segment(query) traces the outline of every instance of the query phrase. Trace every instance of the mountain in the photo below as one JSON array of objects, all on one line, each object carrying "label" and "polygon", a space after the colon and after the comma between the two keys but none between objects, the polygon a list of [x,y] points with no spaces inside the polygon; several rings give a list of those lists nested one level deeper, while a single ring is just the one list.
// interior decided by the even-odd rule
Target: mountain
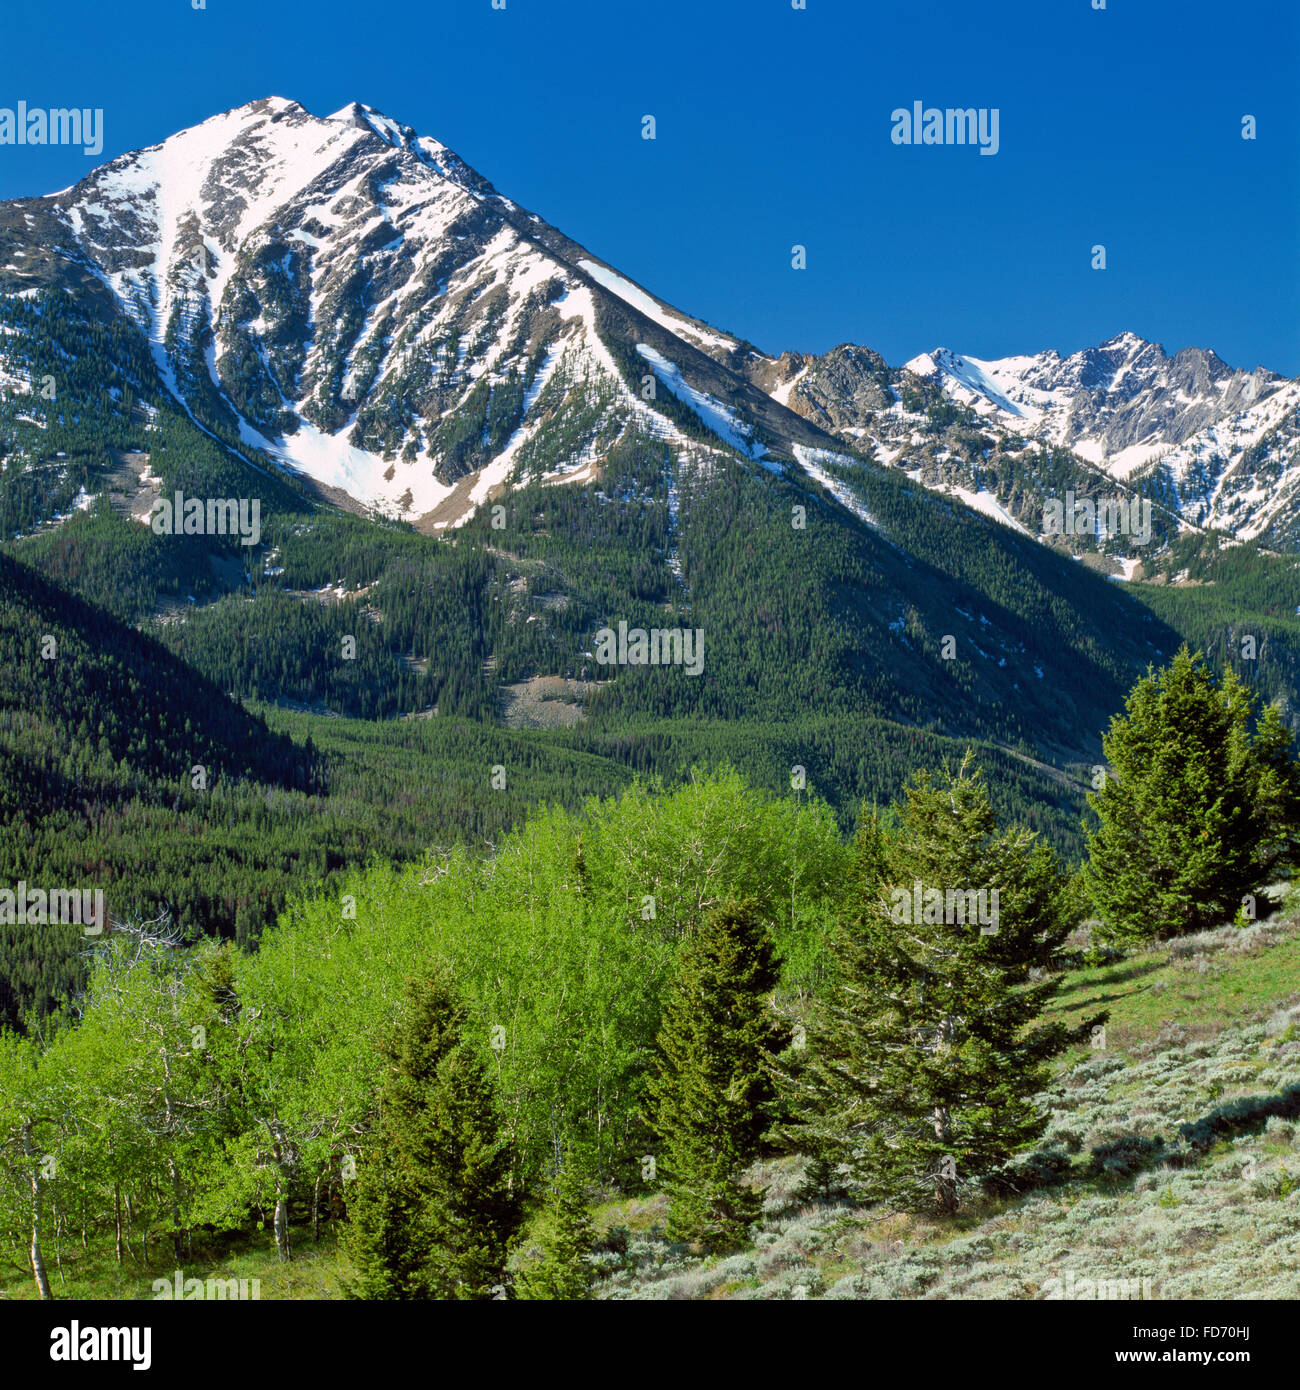
[{"label": "mountain", "polygon": [[[1077,853],[1080,804],[1105,728],[1137,676],[1191,639],[1295,711],[1300,657],[1293,556],[1194,531],[1178,509],[1210,466],[1113,478],[1080,430],[1095,417],[1111,448],[1131,449],[1144,410],[1190,459],[1208,431],[1236,449],[1231,417],[1181,402],[1194,391],[1275,420],[1232,472],[1252,524],[1282,429],[1291,382],[1122,344],[1095,362],[960,365],[954,357],[897,369],[862,345],[774,357],[667,304],[501,193],[446,147],[359,104],[321,120],[285,99],[265,98],[111,161],[59,194],[0,203],[0,558],[11,581],[13,698],[0,701],[0,754],[11,788],[49,788],[51,799],[0,796],[9,873],[101,881],[137,914],[171,910],[186,927],[249,939],[274,916],[291,879],[325,880],[378,846],[403,859],[436,842],[492,840],[530,805],[730,761],[772,792],[807,786],[850,828],[862,799],[891,800],[912,771],[977,747],[1000,811]],[[1160,504],[1142,584],[1123,537],[1042,537],[1043,501],[1066,490],[1143,492]],[[260,504],[257,535],[158,533],[148,518],[173,494]],[[703,667],[601,663],[600,630],[622,626],[700,635]],[[10,1018],[73,970],[74,941],[55,957],[11,940],[0,970],[26,982],[5,1005]],[[87,678],[52,697],[32,643],[62,623]],[[182,773],[195,760],[225,770],[211,796],[187,790]],[[1256,638],[1260,659],[1246,666],[1234,648],[1242,631]],[[1128,378],[1147,403],[1121,409]]]},{"label": "mountain", "polygon": [[1061,358],[1055,351],[985,362],[942,350],[916,357],[904,365],[916,375],[939,376],[951,397],[974,406],[979,415],[994,413],[1009,425],[1030,430],[1034,435],[1069,447],[1091,461],[1104,464],[1116,476],[1127,476],[1147,462],[1155,449],[1181,443],[1228,415],[1240,413],[1288,383],[1282,377],[1261,368],[1249,373],[1228,367],[1212,350],[1188,348],[1169,358],[1160,346],[1126,332],[1101,345]]},{"label": "mountain", "polygon": [[146,336],[161,379],[197,422],[274,458],[331,494],[435,530],[458,524],[509,480],[590,481],[596,457],[634,423],[701,463],[717,452],[717,439],[761,459],[767,442],[824,446],[828,441],[726,368],[753,350],[660,303],[502,194],[444,146],[358,103],[320,120],[292,101],[269,97],[214,117],[151,148],[118,157],[61,194],[9,204],[8,227],[25,223],[24,245],[6,259],[22,290],[54,256],[86,268]]},{"label": "mountain", "polygon": [[1230,367],[1210,349],[1186,348],[1170,358],[1161,346],[1125,332],[1100,345],[1061,358],[1055,351],[986,361],[940,349],[912,358],[903,369],[938,384],[948,399],[973,411],[981,425],[1065,448],[1124,484],[1165,480],[1180,520],[1192,526],[1221,530],[1239,539],[1261,538],[1294,546],[1300,514],[1300,384],[1260,367],[1250,372]]},{"label": "mountain", "polygon": [[1001,520],[1026,524],[1025,501],[984,485],[974,470],[946,467],[950,440],[927,441],[905,399],[926,383],[990,438],[978,454],[1015,453],[1023,440],[1071,453],[1083,487],[1111,480],[1154,496],[1179,527],[1210,528],[1291,548],[1300,532],[1300,385],[1266,370],[1233,370],[1210,350],[1187,348],[1173,357],[1130,332],[1063,358],[1055,351],[987,361],[936,348],[893,371],[869,348],[845,345],[819,357],[769,355],[671,307],[511,200],[443,144],[356,102],[323,120],[275,96],[224,113],[150,148],[118,157],[59,194],[5,204],[0,224],[11,246],[0,284],[21,296],[40,283],[101,287],[146,337],[159,378],[195,421],[239,450],[272,458],[322,497],[444,531],[521,482],[592,482],[607,448],[632,428],[668,442],[690,467],[709,466],[723,447],[776,470],[788,463],[818,478],[817,450],[863,449]]}]

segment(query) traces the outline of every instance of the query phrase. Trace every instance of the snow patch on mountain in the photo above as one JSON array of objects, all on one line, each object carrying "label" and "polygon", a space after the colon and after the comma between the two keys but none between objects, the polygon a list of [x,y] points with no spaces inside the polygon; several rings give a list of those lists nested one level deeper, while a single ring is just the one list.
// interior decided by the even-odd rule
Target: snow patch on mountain
[{"label": "snow patch on mountain", "polygon": [[800,383],[808,374],[809,366],[805,365],[787,381],[770,392],[772,398],[780,404],[788,408],[790,407],[792,393],[796,391]]},{"label": "snow patch on mountain", "polygon": [[1063,403],[1062,392],[1034,388],[1026,383],[1023,373],[1036,359],[1025,357],[1013,357],[991,361],[956,354],[944,347],[909,360],[903,367],[918,376],[939,378],[947,394],[960,404],[968,406],[981,416],[1003,415],[1013,422],[1038,423],[1048,410]]},{"label": "snow patch on mountain", "polygon": [[606,267],[588,259],[578,261],[578,266],[604,288],[679,338],[697,347],[701,346],[718,348],[729,351],[737,346],[735,340],[705,331],[669,312],[654,299],[634,284]]},{"label": "snow patch on mountain", "polygon": [[[432,512],[453,490],[435,477],[428,459],[409,464],[389,462],[348,442],[346,429],[330,436],[307,422],[281,442],[269,439],[241,419],[241,437],[245,443],[262,450],[292,470],[304,474],[322,485],[340,490],[394,518]],[[405,505],[399,504],[409,491],[412,500]],[[392,482],[383,476],[391,469],[395,473]]]},{"label": "snow patch on mountain", "polygon": [[[1177,486],[1182,514],[1195,524],[1230,531],[1237,539],[1248,540],[1265,532],[1277,519],[1300,506],[1300,382],[1288,382],[1265,399],[1210,426],[1160,456],[1159,465]],[[1246,464],[1250,454],[1261,454],[1250,467]]]},{"label": "snow patch on mountain", "polygon": [[635,349],[651,366],[657,378],[680,400],[694,410],[709,429],[731,447],[774,472],[781,472],[780,465],[764,462],[769,451],[763,444],[750,441],[752,427],[740,422],[730,408],[716,398],[689,385],[684,379],[680,368],[649,345],[638,343]]},{"label": "snow patch on mountain", "polygon": [[868,524],[879,529],[879,522],[862,503],[847,484],[826,472],[824,465],[829,462],[840,466],[861,467],[860,461],[839,453],[795,443],[792,448],[797,461],[810,476],[828,491],[850,512]]},{"label": "snow patch on mountain", "polygon": [[984,489],[972,490],[953,485],[944,490],[959,498],[970,508],[1032,539],[1039,539],[1005,510],[998,501],[994,494]]}]

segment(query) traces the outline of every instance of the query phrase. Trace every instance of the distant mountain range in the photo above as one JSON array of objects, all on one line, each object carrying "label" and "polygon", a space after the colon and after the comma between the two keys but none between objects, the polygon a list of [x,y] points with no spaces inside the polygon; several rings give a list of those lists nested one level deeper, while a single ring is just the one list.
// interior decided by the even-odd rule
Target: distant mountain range
[{"label": "distant mountain range", "polygon": [[[1074,455],[1079,490],[1142,489],[1155,495],[1177,528],[1211,528],[1293,549],[1300,530],[1300,384],[1263,369],[1233,370],[1210,350],[1186,349],[1173,356],[1130,333],[1064,358],[1052,350],[989,362],[938,348],[894,369],[869,349],[845,345],[821,356],[769,355],[668,305],[502,194],[444,145],[358,103],[320,120],[292,101],[269,97],[224,113],[148,149],[117,157],[62,193],[4,204],[2,289],[19,293],[88,272],[147,338],[161,379],[196,421],[276,460],[345,505],[376,509],[434,532],[462,524],[479,506],[528,480],[571,483],[596,479],[602,452],[632,425],[668,442],[695,467],[724,450],[776,470],[788,466],[824,481],[824,453],[873,458],[1036,534],[1036,452],[1044,446]],[[934,422],[937,398],[959,407],[962,419]],[[970,425],[988,441],[971,448]]]},{"label": "distant mountain range", "polygon": [[1221,530],[1241,539],[1258,537],[1295,542],[1300,490],[1300,384],[1260,367],[1250,372],[1229,367],[1211,350],[1187,348],[1170,358],[1159,345],[1127,333],[1062,359],[1055,351],[982,362],[941,348],[910,360],[903,369],[938,382],[949,398],[974,410],[983,425],[1067,448],[1125,484],[1162,477],[1170,483],[1180,518],[1192,526]]}]

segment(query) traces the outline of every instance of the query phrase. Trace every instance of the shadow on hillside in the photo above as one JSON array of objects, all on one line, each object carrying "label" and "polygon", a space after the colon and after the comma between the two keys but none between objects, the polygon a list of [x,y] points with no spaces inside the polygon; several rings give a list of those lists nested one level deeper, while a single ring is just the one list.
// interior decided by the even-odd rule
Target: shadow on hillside
[{"label": "shadow on hillside", "polygon": [[[1060,1002],[1079,992],[1095,989],[1108,988],[1142,978],[1164,968],[1167,962],[1163,960],[1134,962],[1111,974],[1103,981],[1076,981],[1066,985],[1059,991],[1055,1002]],[[1110,998],[1123,996],[1106,996]]]},{"label": "shadow on hillside", "polygon": [[1166,1143],[1162,1138],[1130,1134],[1091,1148],[1091,1164],[1087,1172],[1088,1178],[1115,1181],[1127,1180],[1141,1171],[1159,1166],[1186,1167],[1200,1159],[1221,1140],[1243,1133],[1262,1130],[1270,1118],[1293,1120],[1300,1117],[1300,1084],[1294,1084],[1275,1094],[1238,1097],[1215,1107],[1200,1119],[1181,1124],[1173,1143]]},{"label": "shadow on hillside", "polygon": [[1300,1119],[1300,1084],[1294,1084],[1276,1094],[1239,1097],[1215,1107],[1200,1119],[1179,1125],[1176,1139],[1169,1143],[1162,1137],[1127,1133],[1090,1148],[1090,1164],[1084,1169],[1073,1167],[1068,1157],[1054,1146],[1035,1151],[1011,1167],[984,1180],[985,1191],[993,1196],[1022,1195],[1076,1181],[1113,1190],[1119,1184],[1129,1184],[1140,1172],[1159,1167],[1184,1168],[1198,1161],[1221,1140],[1245,1132],[1262,1130],[1270,1118]]},{"label": "shadow on hillside", "polygon": [[1239,1097],[1215,1108],[1200,1120],[1179,1126],[1180,1139],[1199,1155],[1221,1139],[1244,1131],[1261,1129],[1269,1118],[1300,1119],[1300,1084],[1293,1084],[1273,1096],[1255,1096]]}]

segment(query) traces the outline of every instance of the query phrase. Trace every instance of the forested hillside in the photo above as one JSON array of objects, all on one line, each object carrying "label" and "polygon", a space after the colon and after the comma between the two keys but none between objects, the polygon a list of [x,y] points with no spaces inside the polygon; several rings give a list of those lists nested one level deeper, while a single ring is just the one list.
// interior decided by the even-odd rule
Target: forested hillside
[{"label": "forested hillside", "polygon": [[[345,865],[363,861],[378,850],[395,859],[418,856],[434,844],[489,845],[533,806],[550,802],[574,806],[587,794],[614,791],[636,773],[677,783],[696,766],[741,766],[765,788],[786,792],[798,778],[835,807],[843,829],[852,828],[861,798],[894,796],[912,767],[959,751],[954,741],[865,716],[801,715],[784,720],[682,720],[649,716],[595,718],[568,729],[530,731],[448,717],[371,722],[257,706],[252,715],[159,644],[57,588],[21,564],[0,558],[5,578],[0,676],[4,880],[102,885],[112,914],[143,921],[167,912],[178,929],[248,942],[270,923],[292,889],[333,882]],[[16,1025],[30,1007],[43,1014],[85,978],[75,930],[51,926],[39,935],[0,923],[4,1021]],[[1080,784],[997,748],[988,749],[999,805],[1076,848]]]}]

